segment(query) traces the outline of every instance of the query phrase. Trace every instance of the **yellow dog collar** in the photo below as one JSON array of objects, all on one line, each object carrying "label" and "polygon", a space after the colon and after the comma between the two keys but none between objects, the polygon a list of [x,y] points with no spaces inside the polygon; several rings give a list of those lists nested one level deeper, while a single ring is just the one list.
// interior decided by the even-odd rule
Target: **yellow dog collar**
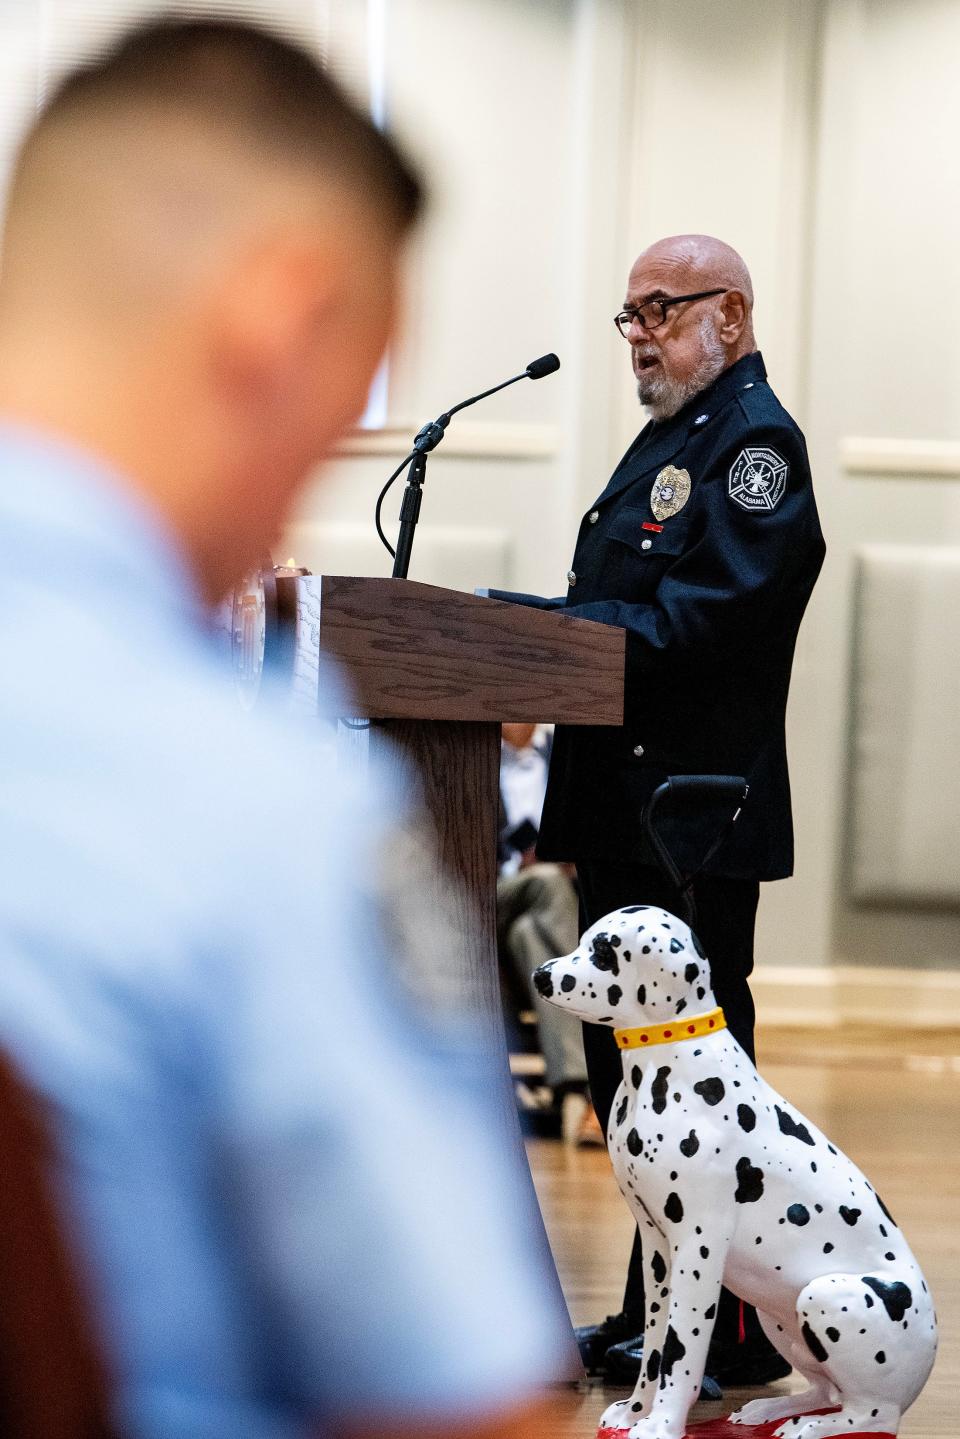
[{"label": "yellow dog collar", "polygon": [[722,1008],[718,1007],[708,1012],[668,1023],[636,1028],[614,1029],[615,1042],[621,1050],[637,1049],[665,1043],[675,1043],[708,1035],[726,1028],[727,1024]]}]

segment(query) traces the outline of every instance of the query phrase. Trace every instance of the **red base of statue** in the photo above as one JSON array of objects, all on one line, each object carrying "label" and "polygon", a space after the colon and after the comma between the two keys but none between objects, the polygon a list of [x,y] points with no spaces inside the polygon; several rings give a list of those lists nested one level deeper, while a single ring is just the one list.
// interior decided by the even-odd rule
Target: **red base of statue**
[{"label": "red base of statue", "polygon": [[[774,1439],[777,1429],[784,1424],[789,1424],[789,1420],[780,1419],[754,1426],[733,1424],[726,1417],[691,1424],[684,1439]],[[843,1431],[848,1439],[896,1439],[896,1436],[886,1431]],[[626,1439],[629,1430],[625,1428],[601,1428],[597,1432],[597,1439]],[[829,1409],[810,1410],[810,1416],[837,1412]]]}]

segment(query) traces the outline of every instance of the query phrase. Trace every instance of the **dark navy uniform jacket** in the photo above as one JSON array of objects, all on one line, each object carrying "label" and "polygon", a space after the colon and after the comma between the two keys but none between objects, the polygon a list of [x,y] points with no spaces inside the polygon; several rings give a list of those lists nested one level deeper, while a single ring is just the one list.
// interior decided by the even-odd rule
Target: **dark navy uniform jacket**
[{"label": "dark navy uniform jacket", "polygon": [[[825,554],[803,434],[769,388],[761,355],[755,353],[739,360],[671,419],[646,425],[581,523],[565,599],[499,595],[626,628],[625,721],[624,727],[557,727],[538,849],[541,858],[579,861],[649,859],[640,845],[640,810],[658,784],[673,773],[743,774],[751,786],[742,814],[711,862],[706,872],[748,879],[776,879],[793,872],[793,832],[785,740],[785,707],[798,628]],[[701,805],[663,820],[662,833],[682,868],[695,868],[722,826],[723,814]],[[655,479],[669,465],[690,475],[690,497],[677,513],[657,521],[650,500]]]}]

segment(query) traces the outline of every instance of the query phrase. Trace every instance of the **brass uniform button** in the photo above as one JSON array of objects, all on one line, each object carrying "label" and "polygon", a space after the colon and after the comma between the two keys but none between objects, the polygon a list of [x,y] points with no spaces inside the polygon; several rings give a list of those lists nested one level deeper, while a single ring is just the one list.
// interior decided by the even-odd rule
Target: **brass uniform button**
[{"label": "brass uniform button", "polygon": [[643,746],[638,744],[633,748],[633,753],[637,758],[641,758],[644,754],[644,750]]},{"label": "brass uniform button", "polygon": [[568,585],[572,587],[576,584],[577,580],[576,572],[570,570],[567,574]]},{"label": "brass uniform button", "polygon": [[652,541],[649,539],[644,539],[641,544],[641,550],[648,551],[652,546]]},{"label": "brass uniform button", "polygon": [[599,511],[595,510],[590,513],[588,518],[591,525],[596,524],[599,518]]}]

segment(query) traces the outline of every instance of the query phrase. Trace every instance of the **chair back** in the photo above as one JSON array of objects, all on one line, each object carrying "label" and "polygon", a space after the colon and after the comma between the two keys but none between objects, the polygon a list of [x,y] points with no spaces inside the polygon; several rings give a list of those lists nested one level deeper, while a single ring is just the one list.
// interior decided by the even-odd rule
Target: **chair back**
[{"label": "chair back", "polygon": [[87,1313],[45,1178],[47,1147],[38,1103],[18,1078],[10,1062],[0,1054],[0,1432],[4,1439],[116,1439],[108,1420],[108,1388],[95,1340],[91,1316]]}]

